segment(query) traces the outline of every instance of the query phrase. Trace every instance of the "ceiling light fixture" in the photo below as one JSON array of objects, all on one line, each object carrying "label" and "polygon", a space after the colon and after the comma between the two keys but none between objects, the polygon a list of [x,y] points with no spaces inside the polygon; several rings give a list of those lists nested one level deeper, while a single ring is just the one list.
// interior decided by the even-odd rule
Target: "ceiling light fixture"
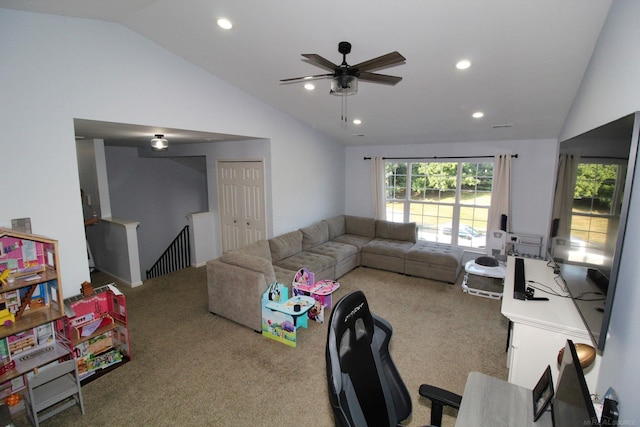
[{"label": "ceiling light fixture", "polygon": [[348,75],[344,75],[336,76],[331,81],[331,85],[330,94],[340,96],[349,95],[353,95],[357,93],[358,85],[358,79],[354,76]]},{"label": "ceiling light fixture", "polygon": [[315,89],[315,85],[311,83],[306,83],[304,86],[305,89],[310,91]]},{"label": "ceiling light fixture", "polygon": [[163,134],[155,134],[155,136],[151,141],[151,146],[153,150],[158,151],[163,151],[168,149],[168,141],[164,136]]},{"label": "ceiling light fixture", "polygon": [[471,67],[471,62],[468,60],[464,59],[459,61],[456,64],[456,68],[460,70],[465,70]]},{"label": "ceiling light fixture", "polygon": [[361,119],[354,119],[353,122],[353,124],[358,125],[359,125],[363,122],[362,121]]},{"label": "ceiling light fixture", "polygon": [[225,30],[229,30],[233,28],[233,23],[232,25],[231,21],[226,18],[225,18],[222,17],[217,19],[217,25],[221,28]]},{"label": "ceiling light fixture", "polygon": [[471,116],[477,119],[484,117],[484,113],[479,111],[478,112],[474,112]]}]

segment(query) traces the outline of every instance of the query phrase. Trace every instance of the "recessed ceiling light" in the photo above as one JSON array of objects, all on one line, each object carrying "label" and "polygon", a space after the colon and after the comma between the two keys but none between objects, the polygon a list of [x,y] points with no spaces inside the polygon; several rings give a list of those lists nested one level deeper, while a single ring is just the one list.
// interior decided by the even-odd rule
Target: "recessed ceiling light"
[{"label": "recessed ceiling light", "polygon": [[456,63],[456,68],[460,70],[464,70],[469,68],[471,66],[471,62],[468,60],[464,59],[459,61]]},{"label": "recessed ceiling light", "polygon": [[230,30],[233,26],[233,25],[229,19],[225,18],[222,17],[217,19],[217,25],[221,28],[226,30]]},{"label": "recessed ceiling light", "polygon": [[304,86],[305,89],[310,91],[315,89],[315,85],[311,83],[306,83]]},{"label": "recessed ceiling light", "polygon": [[472,115],[472,117],[476,118],[479,119],[477,118],[482,118],[484,115],[484,113],[480,111],[476,112],[475,111]]},{"label": "recessed ceiling light", "polygon": [[353,124],[358,125],[360,125],[362,123],[361,119],[354,119],[353,122]]}]

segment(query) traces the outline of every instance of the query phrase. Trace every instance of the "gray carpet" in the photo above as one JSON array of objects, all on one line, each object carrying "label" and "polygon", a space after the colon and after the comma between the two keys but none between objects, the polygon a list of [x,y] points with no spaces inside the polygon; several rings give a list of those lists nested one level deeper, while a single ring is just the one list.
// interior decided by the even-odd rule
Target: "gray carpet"
[{"label": "gray carpet", "polygon": [[[126,294],[129,313],[132,361],[83,387],[86,415],[74,407],[44,422],[43,426],[303,426],[332,426],[332,417],[327,396],[324,354],[327,324],[312,323],[300,332],[298,347],[292,348],[265,338],[253,331],[210,313],[207,308],[206,272],[204,268],[191,268],[149,281],[137,288],[118,287]],[[500,313],[500,301],[468,295],[461,291],[460,280],[454,285],[365,268],[358,268],[340,279],[341,287],[334,296],[334,302],[351,290],[362,289],[367,297],[372,311],[390,321],[394,328],[391,351],[400,372],[413,396],[413,418],[406,423],[410,426],[424,425],[429,422],[430,407],[426,400],[419,398],[417,390],[421,383],[428,382],[461,394],[469,371],[478,371],[504,379],[507,375],[505,348],[508,322]],[[92,280],[95,287],[112,281],[107,275],[97,273]],[[445,426],[452,426],[455,421],[453,412],[445,412]],[[16,427],[29,425],[24,415],[15,418]]]}]

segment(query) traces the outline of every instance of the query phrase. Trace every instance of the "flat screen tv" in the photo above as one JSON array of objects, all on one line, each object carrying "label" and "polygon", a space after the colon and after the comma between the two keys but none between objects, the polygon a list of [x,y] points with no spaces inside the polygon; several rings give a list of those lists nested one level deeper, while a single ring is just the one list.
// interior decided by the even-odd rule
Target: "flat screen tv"
[{"label": "flat screen tv", "polygon": [[559,376],[552,408],[553,425],[559,427],[600,426],[583,373],[574,344],[571,340],[567,340],[564,350]]},{"label": "flat screen tv", "polygon": [[560,274],[597,348],[603,351],[611,314],[614,309],[614,299],[621,253],[623,249],[630,197],[638,149],[638,137],[640,122],[639,111],[560,143],[560,154],[550,237],[550,252],[553,259],[560,266]]}]

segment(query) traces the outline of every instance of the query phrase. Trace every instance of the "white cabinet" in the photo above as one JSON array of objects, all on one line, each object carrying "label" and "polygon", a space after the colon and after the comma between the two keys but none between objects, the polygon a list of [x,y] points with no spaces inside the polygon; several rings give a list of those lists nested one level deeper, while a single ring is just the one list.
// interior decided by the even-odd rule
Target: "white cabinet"
[{"label": "white cabinet", "polygon": [[[584,343],[593,346],[590,336],[572,300],[564,297],[545,294],[550,301],[526,301],[513,299],[514,273],[514,256],[507,259],[507,266],[501,312],[510,320],[510,337],[507,362],[509,370],[508,381],[528,388],[533,388],[547,365],[551,366],[554,383],[559,377],[559,365],[556,360],[560,349],[564,348],[567,339],[571,339],[574,343]],[[525,280],[532,280],[550,287],[561,294],[561,287],[555,282],[555,275],[552,268],[548,266],[546,261],[533,259],[525,259]],[[595,362],[583,371],[590,391],[595,393],[598,379],[601,355],[597,354]],[[536,296],[543,296],[542,292],[536,291]]]}]

